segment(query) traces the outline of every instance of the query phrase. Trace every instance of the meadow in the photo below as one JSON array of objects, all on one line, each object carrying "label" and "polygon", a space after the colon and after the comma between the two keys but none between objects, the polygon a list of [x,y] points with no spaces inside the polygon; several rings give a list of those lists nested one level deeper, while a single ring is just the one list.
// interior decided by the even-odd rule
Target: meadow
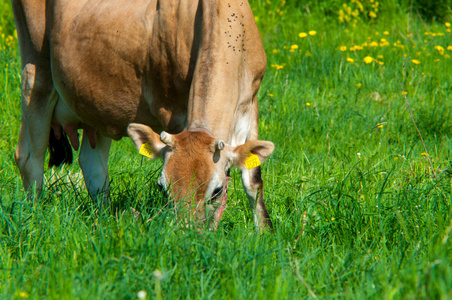
[{"label": "meadow", "polygon": [[179,224],[156,183],[162,163],[139,157],[129,138],[113,143],[109,159],[112,203],[109,214],[100,213],[87,194],[78,164],[45,172],[45,192],[35,205],[27,202],[13,154],[17,142],[20,120],[20,61],[10,1],[0,0],[0,251],[0,299],[139,299],[302,299],[306,298],[347,299],[452,299],[452,162],[452,37],[450,19],[427,20],[417,9],[402,1],[319,1],[250,1],[267,51],[268,67],[258,96],[260,103],[260,139],[274,141],[276,150],[263,165],[266,203],[275,228],[273,232],[261,233],[256,232],[238,171],[233,169],[227,208],[217,231],[198,231]]}]

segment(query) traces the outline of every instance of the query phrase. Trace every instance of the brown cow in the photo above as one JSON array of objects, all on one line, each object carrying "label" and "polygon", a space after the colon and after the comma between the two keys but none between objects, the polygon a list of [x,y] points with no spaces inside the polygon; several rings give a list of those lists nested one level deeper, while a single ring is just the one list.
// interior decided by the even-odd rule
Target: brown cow
[{"label": "brown cow", "polygon": [[[15,157],[26,190],[35,185],[38,190],[42,187],[43,169],[46,150],[50,143],[51,164],[70,163],[72,156],[67,137],[75,151],[80,147],[79,161],[88,191],[94,200],[108,201],[108,156],[112,138],[116,140],[129,134],[137,148],[153,158],[162,157],[164,164],[159,183],[166,188],[178,207],[190,209],[199,221],[213,216],[217,225],[225,204],[229,170],[233,166],[239,167],[242,173],[242,180],[258,228],[272,227],[263,198],[263,184],[259,165],[273,152],[274,146],[271,142],[258,140],[258,107],[256,95],[266,68],[266,58],[260,36],[247,0],[201,0],[197,1],[149,0],[72,1],[68,0],[12,0],[20,47],[22,66],[22,121]],[[82,142],[79,146],[78,129],[83,129]],[[154,132],[164,130],[160,136]]]}]

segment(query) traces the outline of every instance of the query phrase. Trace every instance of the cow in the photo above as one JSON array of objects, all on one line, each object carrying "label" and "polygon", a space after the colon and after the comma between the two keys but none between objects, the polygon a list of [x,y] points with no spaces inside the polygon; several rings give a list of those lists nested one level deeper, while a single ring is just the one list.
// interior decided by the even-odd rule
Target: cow
[{"label": "cow", "polygon": [[[163,165],[158,184],[164,188],[177,208],[188,218],[217,225],[226,204],[230,168],[236,165],[241,171],[242,182],[254,215],[254,223],[258,229],[272,229],[272,224],[263,198],[263,183],[260,166],[274,151],[274,143],[258,140],[258,110],[257,93],[266,68],[266,54],[248,0],[198,0],[188,1],[166,0],[113,0],[105,1],[83,0],[12,0],[21,56],[21,125],[15,156],[25,190],[42,190],[45,155],[48,147],[50,153],[49,166],[72,162],[72,149],[79,152],[79,162],[87,189],[92,198],[102,204],[108,203],[109,194],[108,158],[111,141],[130,136],[139,152],[152,158],[163,158]],[[78,130],[83,131],[80,145]]]}]

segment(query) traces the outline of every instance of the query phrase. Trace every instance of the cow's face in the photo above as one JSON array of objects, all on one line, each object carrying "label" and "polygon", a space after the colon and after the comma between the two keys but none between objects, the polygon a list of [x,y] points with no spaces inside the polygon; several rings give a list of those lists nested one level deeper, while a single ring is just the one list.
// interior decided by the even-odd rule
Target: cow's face
[{"label": "cow's face", "polygon": [[220,140],[216,140],[207,130],[201,129],[186,130],[178,134],[171,135],[163,131],[160,136],[147,126],[139,124],[129,124],[128,133],[139,151],[152,158],[161,157],[164,161],[162,173],[157,183],[164,188],[175,203],[177,210],[183,212],[186,219],[198,221],[215,221],[211,225],[215,226],[218,222],[226,203],[226,196],[229,179],[229,170],[233,165],[243,169],[247,167],[249,157],[251,153],[257,156],[262,163],[272,152],[274,148],[273,143],[265,141],[251,141],[236,147],[228,145]]}]

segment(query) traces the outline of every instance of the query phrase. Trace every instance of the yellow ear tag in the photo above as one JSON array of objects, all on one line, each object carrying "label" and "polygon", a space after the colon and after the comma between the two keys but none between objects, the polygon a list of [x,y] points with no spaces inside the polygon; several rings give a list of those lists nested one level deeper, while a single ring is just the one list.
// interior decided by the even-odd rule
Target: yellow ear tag
[{"label": "yellow ear tag", "polygon": [[260,161],[257,155],[250,153],[246,159],[245,158],[245,162],[244,162],[247,169],[252,169],[257,167],[261,165]]},{"label": "yellow ear tag", "polygon": [[145,143],[140,146],[139,154],[140,154],[147,157],[152,158],[153,152],[151,145],[149,143]]}]

